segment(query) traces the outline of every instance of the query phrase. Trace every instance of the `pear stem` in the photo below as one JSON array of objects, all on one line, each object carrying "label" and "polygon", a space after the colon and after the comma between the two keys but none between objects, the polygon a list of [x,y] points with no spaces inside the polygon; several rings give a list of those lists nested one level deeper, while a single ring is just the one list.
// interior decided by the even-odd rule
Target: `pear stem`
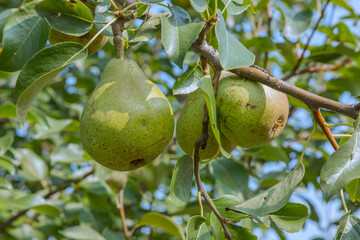
[{"label": "pear stem", "polygon": [[124,57],[124,48],[123,29],[124,25],[127,20],[124,20],[124,19],[120,17],[112,25],[111,24],[114,37],[114,39],[113,40],[116,52],[116,58],[121,59],[125,58]]}]

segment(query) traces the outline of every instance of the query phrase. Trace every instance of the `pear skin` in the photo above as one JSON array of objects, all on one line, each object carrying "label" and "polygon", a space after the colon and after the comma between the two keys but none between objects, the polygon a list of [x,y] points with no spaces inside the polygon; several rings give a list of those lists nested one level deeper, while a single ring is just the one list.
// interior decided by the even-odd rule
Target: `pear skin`
[{"label": "pear skin", "polygon": [[[81,44],[84,46],[95,36],[98,31],[97,30],[94,26],[88,33],[84,35],[79,37],[65,34],[54,29],[51,29],[49,37],[49,42],[53,45],[60,42],[68,42],[66,41],[76,42]],[[101,34],[88,46],[87,51],[88,49],[88,55],[91,55],[99,51],[105,44],[107,40],[106,36],[102,34]]]},{"label": "pear skin", "polygon": [[[183,151],[189,155],[193,157],[194,145],[196,141],[200,136],[202,131],[202,122],[204,114],[204,109],[205,99],[201,91],[199,89],[189,94],[184,108],[177,122],[176,127],[176,138],[179,144]],[[200,149],[200,159],[208,159],[215,156],[219,150],[219,146],[215,138],[210,126],[209,127],[208,132],[209,136],[206,147],[205,149]],[[223,135],[221,137],[222,146],[226,152],[231,152],[236,146],[232,143]]]},{"label": "pear skin", "polygon": [[217,93],[217,110],[219,115],[219,119],[221,131],[230,141],[239,146],[246,148],[258,147],[269,142],[279,135],[285,126],[288,117],[289,105],[287,95],[271,88],[251,80],[241,78],[234,74],[224,72],[221,77]]},{"label": "pear skin", "polygon": [[174,121],[172,109],[168,100],[158,87],[148,80],[139,67],[134,61],[122,59],[114,59],[108,63],[101,77],[101,81],[92,93],[80,119],[80,135],[81,141],[85,149],[94,160],[103,165],[114,170],[123,171],[127,171],[139,168],[149,163],[157,157],[168,144],[173,134],[174,128]]}]

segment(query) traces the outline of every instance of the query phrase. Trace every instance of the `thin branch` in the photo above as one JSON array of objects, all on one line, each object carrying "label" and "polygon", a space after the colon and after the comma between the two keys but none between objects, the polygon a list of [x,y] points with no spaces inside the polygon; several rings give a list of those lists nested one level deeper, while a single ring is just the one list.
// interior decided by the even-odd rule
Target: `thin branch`
[{"label": "thin branch", "polygon": [[336,150],[340,147],[339,146],[332,134],[329,128],[324,125],[325,121],[325,120],[322,115],[319,108],[310,108],[316,121],[320,126],[323,132],[335,150]]},{"label": "thin branch", "polygon": [[[48,199],[53,195],[64,190],[70,186],[74,184],[76,184],[82,181],[86,178],[94,173],[95,169],[93,167],[93,169],[81,177],[75,180],[70,183],[59,188],[51,191],[44,196],[45,199]],[[9,226],[16,220],[20,217],[27,213],[29,210],[30,209],[27,209],[23,210],[18,212],[18,213],[7,220],[0,225],[0,232],[4,231],[5,228]]]},{"label": "thin branch", "polygon": [[224,230],[225,236],[225,238],[231,240],[232,236],[228,229],[226,225],[227,221],[218,211],[208,195],[201,182],[200,174],[199,170],[200,154],[200,148],[204,148],[208,139],[208,131],[209,117],[207,108],[205,103],[204,110],[205,110],[202,125],[202,131],[201,135],[197,140],[195,144],[194,161],[194,171],[196,183],[198,188],[198,192],[205,200],[210,208],[218,219],[220,223]]},{"label": "thin branch", "polygon": [[[267,24],[268,30],[267,28],[268,37],[272,37],[271,27],[272,17],[271,8],[271,4],[270,1],[267,5],[267,12],[268,20]],[[267,69],[268,69],[268,58],[269,52],[267,52],[265,53],[264,62],[264,68]]]},{"label": "thin branch", "polygon": [[330,1],[331,0],[328,0],[325,4],[325,5],[318,20],[315,25],[311,33],[303,50],[302,54],[298,60],[295,66],[292,71],[293,73],[297,71],[304,57],[306,51],[312,38],[318,27],[320,23],[320,22],[324,16],[325,11]]},{"label": "thin branch", "polygon": [[307,73],[321,72],[332,71],[339,69],[347,64],[351,62],[351,59],[347,58],[345,60],[338,64],[329,66],[321,67],[319,67],[309,66],[300,70],[295,71],[297,72],[292,72],[282,78],[284,81],[296,75],[299,75]]},{"label": "thin branch", "polygon": [[128,228],[126,224],[125,210],[124,207],[124,189],[121,189],[119,193],[118,207],[120,212],[121,217],[124,231],[125,238],[126,240],[130,240],[130,236]]}]

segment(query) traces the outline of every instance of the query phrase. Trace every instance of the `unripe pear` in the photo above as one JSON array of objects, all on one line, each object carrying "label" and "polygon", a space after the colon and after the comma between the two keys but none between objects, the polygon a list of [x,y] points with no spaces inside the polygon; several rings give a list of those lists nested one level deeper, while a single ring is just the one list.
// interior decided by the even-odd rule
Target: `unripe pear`
[{"label": "unripe pear", "polygon": [[85,106],[80,121],[80,135],[81,141],[85,149],[94,160],[103,165],[109,168],[120,171],[128,171],[141,167],[155,159],[163,150],[169,142],[173,134],[174,128],[174,122],[172,109],[168,100],[158,87],[148,80],[139,67],[134,61],[122,59],[114,59],[108,63],[101,77],[101,81],[92,94],[88,102]]},{"label": "unripe pear", "polygon": [[289,104],[287,95],[257,82],[238,77],[237,75],[226,72],[224,72],[219,83],[217,94],[217,110],[219,115],[219,119],[221,131],[230,141],[239,146],[246,148],[258,147],[271,141],[281,133],[287,121],[289,108]]},{"label": "unripe pear", "polygon": [[[98,31],[94,26],[89,32],[84,35],[79,37],[65,34],[54,29],[51,29],[49,37],[49,42],[53,45],[60,42],[68,42],[66,41],[76,42],[81,44],[84,46],[95,36]],[[87,51],[88,49],[88,55],[94,54],[95,53],[99,51],[105,44],[107,40],[106,36],[102,34],[101,34],[88,46]]]},{"label": "unripe pear", "polygon": [[187,9],[191,7],[191,5],[190,0],[173,0],[171,1],[173,5],[178,6],[186,10]]},{"label": "unripe pear", "polygon": [[[200,89],[199,89],[189,94],[184,108],[177,122],[176,127],[176,137],[178,142],[180,146],[188,155],[192,156],[194,149],[194,145],[196,141],[200,136],[202,132],[202,121],[204,116],[204,112],[205,98],[202,93]],[[205,149],[200,149],[200,159],[208,159],[215,156],[219,150],[219,146],[216,140],[210,125],[209,124],[208,131],[209,137]],[[227,152],[231,152],[236,146],[229,141],[226,137],[221,135],[222,146]]]}]

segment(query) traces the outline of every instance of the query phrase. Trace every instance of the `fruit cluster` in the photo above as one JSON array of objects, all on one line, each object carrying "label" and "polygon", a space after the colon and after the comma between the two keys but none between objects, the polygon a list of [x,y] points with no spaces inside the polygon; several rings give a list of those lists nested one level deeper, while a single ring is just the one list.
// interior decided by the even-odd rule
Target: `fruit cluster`
[{"label": "fruit cluster", "polygon": [[[143,73],[140,68],[135,62],[125,59],[114,59],[109,62],[101,77],[101,81],[94,91],[85,107],[80,120],[80,136],[84,147],[93,159],[105,166],[118,171],[128,171],[141,167],[155,159],[163,150],[172,138],[174,130],[174,121],[172,109],[165,95]],[[221,132],[221,143],[224,150],[230,152],[237,146],[248,148],[264,145],[280,134],[286,123],[288,115],[288,100],[286,95],[273,89],[253,81],[241,78],[228,72],[223,72],[219,84],[216,100]],[[199,89],[189,95],[182,113],[177,121],[176,136],[178,143],[187,154],[192,155],[194,150],[194,145],[202,130],[202,121],[204,113],[205,98]],[[205,149],[200,150],[201,159],[214,158],[219,151],[219,146],[210,127],[209,129],[209,138]]]}]

